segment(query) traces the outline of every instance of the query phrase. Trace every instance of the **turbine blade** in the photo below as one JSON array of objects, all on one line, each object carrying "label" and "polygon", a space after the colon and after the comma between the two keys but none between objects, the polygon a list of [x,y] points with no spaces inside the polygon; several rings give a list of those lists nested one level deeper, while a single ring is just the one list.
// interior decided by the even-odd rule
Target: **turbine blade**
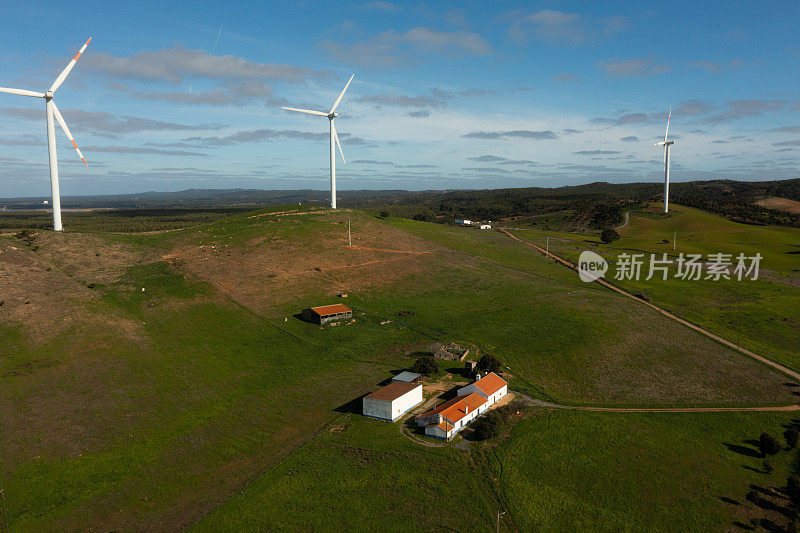
[{"label": "turbine blade", "polygon": [[286,107],[282,106],[282,109],[300,112],[314,115],[323,116],[328,116],[328,114],[323,112],[310,110]]},{"label": "turbine blade", "polygon": [[78,147],[63,117],[56,106],[53,100],[53,107],[54,115],[57,120],[75,149],[78,155],[81,159],[85,166],[88,166],[84,157]]},{"label": "turbine blade", "polygon": [[42,93],[31,91],[19,89],[0,87],[0,92],[26,96],[43,98],[46,96]]},{"label": "turbine blade", "polygon": [[341,101],[354,76],[354,74],[352,74],[350,79],[348,81],[343,90],[333,105],[331,109],[330,113],[333,113],[336,109]]},{"label": "turbine blade", "polygon": [[332,125],[333,132],[336,144],[339,150],[339,152],[342,158],[343,163],[346,164],[346,160],[343,154],[337,131],[336,132],[335,126]]},{"label": "turbine blade", "polygon": [[664,143],[668,142],[667,141],[667,138],[669,126],[671,115],[671,108],[670,108],[668,116],[668,119],[665,134]]},{"label": "turbine blade", "polygon": [[59,88],[73,68],[75,64],[87,47],[92,39],[91,36],[86,42],[80,49],[73,59],[71,60],[52,85],[49,90],[52,92],[54,92]]}]

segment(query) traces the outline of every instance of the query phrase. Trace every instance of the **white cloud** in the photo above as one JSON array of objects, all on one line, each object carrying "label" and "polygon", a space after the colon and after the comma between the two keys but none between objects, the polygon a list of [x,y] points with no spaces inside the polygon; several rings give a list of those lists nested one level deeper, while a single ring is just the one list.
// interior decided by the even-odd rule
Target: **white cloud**
[{"label": "white cloud", "polygon": [[614,78],[637,77],[651,76],[663,74],[670,71],[671,67],[666,64],[656,64],[653,58],[617,59],[613,59],[602,61],[598,64],[598,68],[610,77]]},{"label": "white cloud", "polygon": [[115,79],[128,79],[144,81],[161,81],[177,84],[190,77],[197,78],[232,80],[272,80],[297,83],[313,78],[327,78],[332,76],[332,72],[315,70],[292,65],[253,62],[233,55],[217,56],[201,50],[191,50],[179,45],[159,50],[140,52],[128,57],[115,56],[104,53],[87,54],[82,61],[82,68]]},{"label": "white cloud", "polygon": [[577,45],[589,44],[629,28],[629,20],[623,16],[597,18],[554,10],[546,9],[531,13],[526,13],[522,11],[513,11],[505,15],[505,19],[510,21],[509,36],[518,43],[525,43],[531,38],[554,44]]},{"label": "white cloud", "polygon": [[425,27],[415,27],[403,33],[388,30],[380,33],[364,41],[347,44],[341,44],[331,40],[320,43],[321,47],[338,60],[349,63],[368,66],[391,66],[407,60],[409,54],[430,53],[449,56],[467,55],[472,56],[483,56],[491,54],[493,50],[487,40],[477,33],[465,31],[444,32]]}]

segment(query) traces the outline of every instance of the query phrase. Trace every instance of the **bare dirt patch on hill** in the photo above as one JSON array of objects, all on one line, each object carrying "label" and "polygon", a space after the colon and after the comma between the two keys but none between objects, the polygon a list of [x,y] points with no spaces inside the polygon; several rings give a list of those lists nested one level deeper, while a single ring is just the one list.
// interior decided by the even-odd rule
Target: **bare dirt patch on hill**
[{"label": "bare dirt patch on hill", "polygon": [[[249,218],[247,222],[253,226],[247,240],[233,243],[227,242],[224,235],[218,235],[218,240],[198,246],[197,241],[205,236],[193,235],[164,257],[180,269],[199,279],[209,282],[241,304],[261,314],[273,316],[285,302],[314,303],[311,298],[329,299],[344,291],[356,297],[360,291],[392,286],[428,268],[435,246],[430,242],[361,215],[353,227],[353,248],[347,245],[347,215],[314,212],[289,214],[273,218],[267,217]],[[395,250],[418,252],[398,254]],[[300,214],[307,215],[297,219],[291,218]]]},{"label": "bare dirt patch on hill", "polygon": [[128,267],[134,264],[155,260],[157,254],[88,233],[66,233],[40,232],[34,242],[39,247],[37,252],[45,260],[55,265],[67,275],[85,284],[96,283],[110,283],[119,279]]},{"label": "bare dirt patch on hill", "polygon": [[769,209],[787,212],[795,214],[800,214],[800,201],[793,200],[779,197],[772,197],[754,202],[758,205]]}]

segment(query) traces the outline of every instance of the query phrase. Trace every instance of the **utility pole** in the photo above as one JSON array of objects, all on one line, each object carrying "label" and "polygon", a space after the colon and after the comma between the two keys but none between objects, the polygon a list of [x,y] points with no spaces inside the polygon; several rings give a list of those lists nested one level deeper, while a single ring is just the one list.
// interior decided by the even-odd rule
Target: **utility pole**
[{"label": "utility pole", "polygon": [[350,220],[348,217],[348,240],[349,246],[352,246],[351,235]]},{"label": "utility pole", "polygon": [[546,257],[549,257],[549,236],[547,236],[546,239]]},{"label": "utility pole", "polygon": [[501,512],[498,509],[497,513],[496,532],[499,533],[500,519],[501,516],[505,514],[505,511]]}]

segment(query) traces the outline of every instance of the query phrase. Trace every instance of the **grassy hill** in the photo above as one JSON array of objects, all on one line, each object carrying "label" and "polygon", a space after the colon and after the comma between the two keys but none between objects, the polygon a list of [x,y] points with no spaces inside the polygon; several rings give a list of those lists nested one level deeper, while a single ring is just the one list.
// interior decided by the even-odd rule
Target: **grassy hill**
[{"label": "grassy hill", "polygon": [[[779,435],[792,413],[657,415],[533,411],[499,444],[427,448],[407,439],[396,425],[362,419],[346,406],[398,370],[410,366],[416,353],[432,342],[456,341],[501,358],[508,367],[512,388],[540,399],[574,405],[679,406],[779,405],[795,401],[786,377],[604,288],[580,282],[575,274],[501,234],[398,219],[380,220],[362,212],[293,206],[243,213],[174,231],[119,234],[103,230],[0,238],[0,405],[0,469],[5,517],[12,531],[67,529],[266,529],[406,529],[412,527],[486,530],[500,508],[507,510],[504,528],[573,528],[599,517],[598,528],[614,529],[623,524],[654,524],[667,529],[693,524],[717,526],[741,519],[747,513],[718,499],[722,495],[740,499],[749,483],[767,484],[755,458],[741,455],[741,442],[767,429]],[[294,317],[303,307],[336,302],[341,292],[355,312],[354,324],[316,327]],[[664,496],[640,479],[649,470],[669,479],[692,498],[670,500],[670,514],[663,511]],[[627,485],[609,497],[597,498],[595,492],[615,482],[618,470],[629,471]],[[684,474],[708,462],[713,486]],[[776,477],[790,469],[790,453],[775,458]],[[606,465],[618,441],[626,452],[614,455],[617,470]],[[782,346],[765,337],[763,344],[779,352]],[[355,247],[346,246],[349,219]],[[552,491],[532,499],[544,483]]]},{"label": "grassy hill", "polygon": [[750,258],[757,253],[763,256],[757,281],[711,280],[687,281],[674,278],[676,265],[671,266],[669,279],[665,281],[657,277],[650,281],[618,281],[620,286],[643,295],[669,310],[755,352],[769,357],[796,370],[800,370],[800,320],[796,311],[800,290],[800,229],[772,226],[756,226],[737,223],[685,206],[673,205],[671,213],[665,216],[654,209],[630,211],[630,224],[619,230],[621,239],[611,244],[603,244],[595,236],[535,231],[517,231],[518,236],[543,246],[548,238],[552,252],[576,261],[581,251],[588,249],[595,251],[612,261],[621,253],[657,254],[660,259],[665,252],[672,261],[680,254],[700,254],[705,258],[714,253],[730,254],[734,258],[741,253]]}]

